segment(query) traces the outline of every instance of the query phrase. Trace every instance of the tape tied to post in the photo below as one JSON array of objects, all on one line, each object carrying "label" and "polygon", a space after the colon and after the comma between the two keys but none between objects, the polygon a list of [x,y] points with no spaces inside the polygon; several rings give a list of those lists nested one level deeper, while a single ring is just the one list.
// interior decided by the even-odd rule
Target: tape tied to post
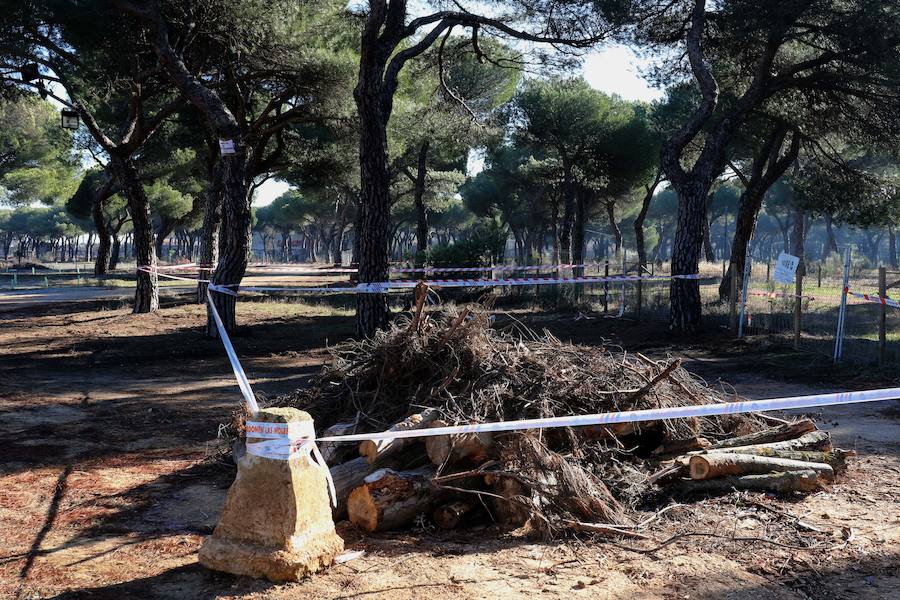
[{"label": "tape tied to post", "polygon": [[247,421],[245,425],[245,433],[247,441],[246,448],[248,454],[274,460],[290,460],[305,457],[309,457],[312,463],[321,470],[327,481],[330,499],[333,507],[337,506],[336,492],[330,470],[315,441],[315,430],[313,421],[301,421],[286,423],[278,423],[254,421]]}]

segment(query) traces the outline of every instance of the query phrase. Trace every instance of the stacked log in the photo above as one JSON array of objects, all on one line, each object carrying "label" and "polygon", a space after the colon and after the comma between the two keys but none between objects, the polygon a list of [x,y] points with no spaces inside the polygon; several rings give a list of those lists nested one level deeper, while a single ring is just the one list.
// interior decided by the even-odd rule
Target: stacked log
[{"label": "stacked log", "polygon": [[[424,520],[444,529],[460,528],[480,519],[513,527],[525,525],[547,502],[563,504],[574,516],[584,515],[601,523],[591,525],[582,520],[571,520],[570,527],[583,531],[620,531],[613,526],[620,515],[618,504],[601,483],[590,475],[554,470],[560,459],[548,451],[543,467],[529,482],[501,470],[501,450],[492,434],[466,433],[462,434],[366,441],[358,446],[359,456],[332,467],[339,503],[335,518],[344,516],[364,531],[371,532],[408,528]],[[713,440],[697,436],[680,439],[665,439],[652,453],[654,463],[662,458],[662,469],[648,478],[650,483],[683,493],[725,493],[737,489],[779,493],[810,492],[833,482],[836,475],[844,471],[851,452],[832,448],[828,433],[816,429],[812,421],[804,419],[731,439]],[[646,432],[660,433],[659,423],[643,423],[641,430],[629,423],[572,430],[583,439],[604,444],[624,438],[630,443]],[[394,431],[447,426],[435,410],[428,410],[409,416],[388,429]],[[577,491],[572,497],[552,498],[538,490],[561,489],[564,484]],[[346,449],[327,448],[331,457],[345,456]],[[352,424],[339,424],[346,432]]]},{"label": "stacked log", "polygon": [[[685,493],[727,492],[733,490],[753,490],[783,494],[793,492],[811,492],[834,481],[835,475],[846,470],[846,460],[854,452],[832,448],[830,437],[827,432],[819,431],[811,420],[803,419],[743,436],[706,444],[704,448],[683,454],[664,464],[662,469],[649,477],[651,483]],[[657,449],[656,454],[670,454],[669,449],[677,448],[682,444],[676,441]],[[700,445],[696,439],[683,440],[685,450]]]}]

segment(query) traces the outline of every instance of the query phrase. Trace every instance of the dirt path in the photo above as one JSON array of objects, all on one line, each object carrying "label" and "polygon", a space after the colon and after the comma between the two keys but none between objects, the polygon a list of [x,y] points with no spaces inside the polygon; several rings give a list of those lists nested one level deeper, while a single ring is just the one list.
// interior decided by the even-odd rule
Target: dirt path
[{"label": "dirt path", "polygon": [[[213,526],[234,471],[228,465],[204,460],[215,446],[216,427],[235,407],[239,395],[218,342],[205,340],[199,331],[204,319],[200,306],[181,306],[137,318],[122,310],[86,310],[70,313],[50,308],[8,312],[0,317],[0,523],[5,543],[0,555],[0,598],[517,598],[530,593],[550,598],[897,598],[900,587],[900,412],[897,404],[859,405],[824,411],[816,415],[842,446],[858,449],[860,456],[849,475],[831,488],[795,502],[757,495],[696,501],[668,513],[648,531],[660,543],[674,535],[703,533],[679,538],[650,554],[625,548],[647,549],[651,543],[582,541],[543,543],[501,535],[489,528],[446,534],[423,531],[362,537],[345,523],[338,526],[350,549],[365,549],[367,555],[300,584],[278,586],[209,572],[196,565],[196,547]],[[324,347],[352,334],[350,318],[327,310],[272,302],[241,312],[251,331],[234,341],[257,391],[274,395],[295,388],[325,359]],[[748,397],[764,397],[834,389],[835,383],[783,382],[736,351],[732,354],[699,346],[682,349],[690,368],[709,380],[722,378]],[[580,324],[574,334],[568,321],[559,321],[553,331],[586,342],[608,334],[607,325]],[[734,538],[765,538],[779,545],[738,541]],[[665,353],[669,346],[650,348],[644,342],[643,351]]]}]

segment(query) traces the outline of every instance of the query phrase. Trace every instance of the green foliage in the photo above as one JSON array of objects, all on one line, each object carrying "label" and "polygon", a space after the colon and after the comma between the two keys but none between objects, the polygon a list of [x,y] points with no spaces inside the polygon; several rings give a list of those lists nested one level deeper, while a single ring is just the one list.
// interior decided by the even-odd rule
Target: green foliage
[{"label": "green foliage", "polygon": [[508,233],[506,229],[495,220],[491,219],[483,219],[476,224],[465,239],[449,244],[436,246],[428,250],[426,261],[429,265],[438,267],[449,266],[465,266],[469,267],[488,266],[502,262]]}]

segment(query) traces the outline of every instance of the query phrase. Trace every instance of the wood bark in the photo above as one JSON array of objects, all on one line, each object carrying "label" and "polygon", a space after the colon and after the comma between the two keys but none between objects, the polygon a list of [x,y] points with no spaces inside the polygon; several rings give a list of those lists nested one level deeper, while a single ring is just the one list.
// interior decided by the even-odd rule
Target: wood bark
[{"label": "wood bark", "polygon": [[[134,252],[137,266],[154,269],[158,262],[154,251],[153,232],[150,214],[150,203],[141,183],[133,161],[114,152],[110,155],[109,168],[119,183],[126,198],[132,219]],[[159,309],[158,275],[154,272],[136,271],[136,285],[133,310],[134,314],[153,312]]]},{"label": "wood bark", "polygon": [[[434,465],[441,466],[448,464],[452,464],[465,459],[478,463],[486,459],[493,442],[493,436],[488,433],[467,433],[461,434],[425,437],[425,447],[428,458]],[[448,425],[444,421],[437,420],[431,423],[431,427],[443,427]]]},{"label": "wood bark", "polygon": [[333,511],[335,519],[342,518],[346,513],[349,494],[355,489],[363,484],[366,477],[378,469],[379,467],[369,464],[362,456],[331,467],[330,470],[335,487],[337,506]]},{"label": "wood bark", "polygon": [[848,457],[855,456],[855,452],[838,449],[828,451],[782,450],[769,447],[751,446],[752,447],[735,448],[731,449],[730,453],[754,455],[758,456],[827,464],[832,467],[835,473],[840,473],[846,470]]},{"label": "wood bark", "polygon": [[679,455],[692,451],[703,450],[709,449],[712,445],[706,438],[697,436],[685,439],[667,441],[653,451],[654,455],[664,456]]},{"label": "wood bark", "polygon": [[[366,457],[367,461],[371,464],[381,461],[418,441],[414,438],[391,438],[393,439],[367,440],[361,442],[358,449],[360,456]],[[412,415],[389,428],[388,431],[406,431],[424,428],[436,420],[439,412],[435,410],[427,410],[420,413]]]},{"label": "wood bark", "polygon": [[819,488],[818,478],[815,472],[811,470],[802,470],[770,474],[750,475],[703,480],[682,480],[672,484],[667,488],[685,493],[727,493],[736,489],[784,494],[797,491],[802,492],[812,492]]},{"label": "wood bark", "polygon": [[531,514],[527,507],[529,502],[528,492],[523,484],[511,477],[497,476],[491,476],[488,481],[494,495],[491,499],[495,517],[498,522],[508,527],[518,527],[524,525],[529,519]]},{"label": "wood bark", "polygon": [[777,426],[743,436],[727,439],[716,443],[712,446],[714,449],[731,448],[742,446],[748,446],[795,439],[805,434],[816,430],[815,423],[808,419],[803,419],[798,421]]},{"label": "wood bark", "polygon": [[434,474],[434,468],[430,465],[416,470],[399,472],[388,469],[381,469],[366,477],[364,484],[352,491],[348,499],[347,506],[349,520],[365,531],[370,532],[382,531],[406,527],[412,524],[418,515],[428,512],[432,497],[430,481]]},{"label": "wood bark", "polygon": [[718,452],[736,452],[739,450],[760,449],[781,450],[806,450],[829,451],[832,449],[829,433],[817,430],[805,434],[795,439],[790,439],[783,441],[749,445],[737,448],[732,447],[728,448],[712,449],[708,450],[709,453]]},{"label": "wood bark", "polygon": [[834,470],[830,465],[823,463],[815,463],[788,459],[760,456],[749,454],[727,453],[722,452],[703,455],[696,455],[691,457],[689,462],[690,478],[697,480],[711,479],[726,476],[760,474],[780,472],[812,470],[821,480],[829,482],[834,480]]}]

